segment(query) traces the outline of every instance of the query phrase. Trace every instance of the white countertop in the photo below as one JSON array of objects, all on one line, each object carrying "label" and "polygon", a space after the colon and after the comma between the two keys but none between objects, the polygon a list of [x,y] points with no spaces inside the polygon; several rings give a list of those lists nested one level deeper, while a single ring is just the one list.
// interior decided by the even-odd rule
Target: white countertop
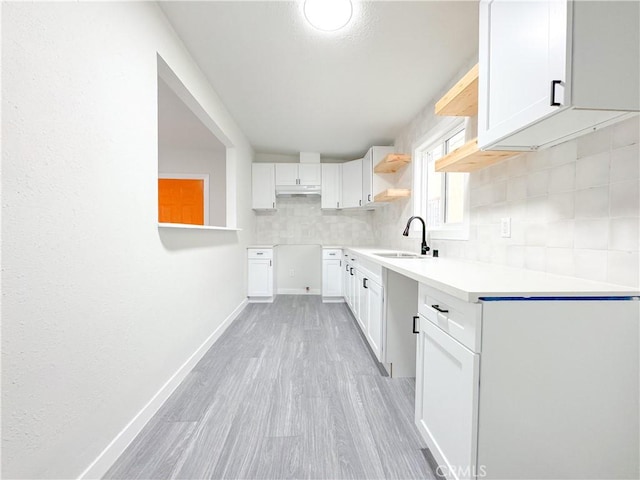
[{"label": "white countertop", "polygon": [[482,297],[616,297],[640,296],[640,290],[629,287],[557,275],[534,271],[484,263],[439,257],[435,258],[431,257],[416,259],[395,259],[376,256],[373,252],[388,252],[393,250],[367,247],[363,248],[344,247],[344,250],[349,250],[382,266],[468,302],[476,302]]}]

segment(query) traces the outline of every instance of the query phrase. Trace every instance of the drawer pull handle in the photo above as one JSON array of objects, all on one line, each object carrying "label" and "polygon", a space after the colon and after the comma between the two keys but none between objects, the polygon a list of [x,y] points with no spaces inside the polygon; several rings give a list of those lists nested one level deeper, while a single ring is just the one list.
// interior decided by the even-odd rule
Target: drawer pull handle
[{"label": "drawer pull handle", "polygon": [[419,316],[413,316],[413,332],[414,334],[418,334],[420,333],[417,326],[416,321],[419,320]]},{"label": "drawer pull handle", "polygon": [[263,255],[265,253],[263,252],[258,252],[255,254],[259,255]]},{"label": "drawer pull handle", "polygon": [[439,312],[442,313],[449,313],[449,310],[444,309],[439,306],[440,305],[435,304],[430,306]]}]

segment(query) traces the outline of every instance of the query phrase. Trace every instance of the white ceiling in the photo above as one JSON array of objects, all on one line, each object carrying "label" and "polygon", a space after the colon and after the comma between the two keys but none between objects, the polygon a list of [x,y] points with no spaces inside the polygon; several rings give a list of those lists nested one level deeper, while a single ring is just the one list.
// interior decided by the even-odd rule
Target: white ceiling
[{"label": "white ceiling", "polygon": [[452,81],[453,75],[477,53],[478,2],[474,1],[360,2],[354,4],[354,18],[347,28],[335,34],[319,32],[307,24],[301,13],[300,2],[265,1],[259,2],[161,2],[161,6],[173,26],[257,152],[290,154],[302,151],[319,151],[323,156],[346,159],[359,157],[372,145],[390,144],[401,129],[445,86]]}]

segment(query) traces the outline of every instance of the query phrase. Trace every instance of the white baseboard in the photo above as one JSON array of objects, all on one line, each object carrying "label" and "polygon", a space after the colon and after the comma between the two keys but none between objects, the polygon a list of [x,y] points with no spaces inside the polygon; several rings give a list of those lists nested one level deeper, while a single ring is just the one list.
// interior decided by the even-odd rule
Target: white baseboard
[{"label": "white baseboard", "polygon": [[345,299],[342,297],[323,297],[322,300],[323,303],[345,303]]},{"label": "white baseboard", "polygon": [[304,288],[282,288],[277,290],[277,294],[290,295],[321,295],[321,289],[311,289],[308,291]]},{"label": "white baseboard", "polygon": [[108,470],[140,432],[184,379],[228,327],[238,316],[246,306],[248,302],[246,298],[236,308],[182,365],[149,401],[98,456],[79,476],[78,480],[102,478]]}]

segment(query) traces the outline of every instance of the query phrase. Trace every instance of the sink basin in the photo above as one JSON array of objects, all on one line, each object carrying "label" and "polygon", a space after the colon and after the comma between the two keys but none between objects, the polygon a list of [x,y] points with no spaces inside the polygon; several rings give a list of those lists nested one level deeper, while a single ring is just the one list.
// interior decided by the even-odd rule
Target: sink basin
[{"label": "sink basin", "polygon": [[373,256],[374,255],[386,258],[391,258],[398,259],[400,258],[409,259],[426,258],[426,256],[415,254],[399,252],[382,252],[380,253],[373,253]]}]

